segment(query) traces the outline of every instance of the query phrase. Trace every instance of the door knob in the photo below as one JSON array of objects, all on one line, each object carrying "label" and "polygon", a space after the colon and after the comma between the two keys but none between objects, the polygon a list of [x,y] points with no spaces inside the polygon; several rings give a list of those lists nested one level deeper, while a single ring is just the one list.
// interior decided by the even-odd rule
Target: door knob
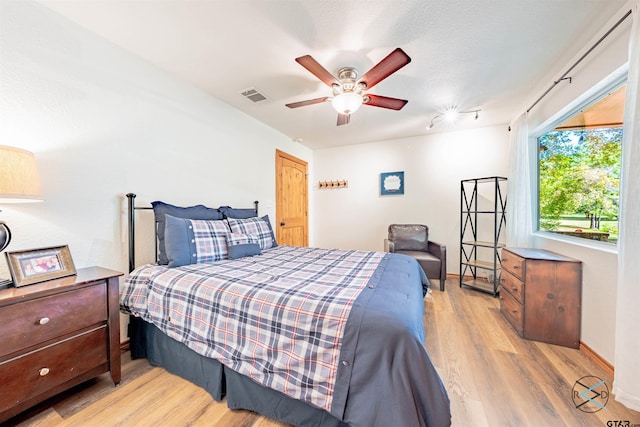
[{"label": "door knob", "polygon": [[285,222],[283,221],[284,222],[280,222],[280,226],[285,226]]}]

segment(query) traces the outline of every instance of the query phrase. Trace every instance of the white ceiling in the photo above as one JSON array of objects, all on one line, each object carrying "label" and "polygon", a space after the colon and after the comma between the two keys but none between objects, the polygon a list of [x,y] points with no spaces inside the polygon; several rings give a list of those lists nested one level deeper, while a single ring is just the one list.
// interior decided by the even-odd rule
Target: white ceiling
[{"label": "white ceiling", "polygon": [[[594,37],[603,33],[603,26],[626,4],[624,0],[154,0],[40,0],[48,7],[183,80],[187,81],[249,115],[314,149],[326,147],[414,136],[445,130],[444,124],[426,130],[432,118],[446,107],[457,106],[463,110],[482,108],[479,119],[467,114],[455,125],[455,129],[508,123],[532,103],[532,91],[544,89],[553,83],[549,71],[565,65]],[[400,47],[412,58],[412,62],[374,87],[370,93],[410,100],[402,111],[394,111],[365,105],[352,115],[350,124],[336,127],[337,115],[328,102],[289,110],[287,103],[330,95],[330,89],[293,60],[308,53],[333,74],[342,66],[355,66],[362,75],[396,47]],[[267,96],[269,100],[254,104],[242,97],[239,92],[252,86]]]}]

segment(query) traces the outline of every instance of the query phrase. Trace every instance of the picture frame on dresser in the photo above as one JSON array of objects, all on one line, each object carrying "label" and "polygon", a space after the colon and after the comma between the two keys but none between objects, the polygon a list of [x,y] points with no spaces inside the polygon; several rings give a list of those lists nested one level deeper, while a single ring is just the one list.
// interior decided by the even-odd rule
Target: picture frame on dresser
[{"label": "picture frame on dresser", "polygon": [[19,287],[39,283],[50,280],[75,275],[76,270],[68,245],[57,246],[35,249],[15,251],[5,253],[11,276],[15,287]]}]

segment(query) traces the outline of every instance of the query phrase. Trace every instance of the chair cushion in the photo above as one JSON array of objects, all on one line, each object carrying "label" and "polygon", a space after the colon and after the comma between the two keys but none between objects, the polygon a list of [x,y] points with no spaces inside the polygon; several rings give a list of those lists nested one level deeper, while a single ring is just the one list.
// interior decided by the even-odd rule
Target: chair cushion
[{"label": "chair cushion", "polygon": [[421,251],[407,250],[397,250],[394,252],[410,256],[416,259],[420,265],[423,269],[425,273],[428,278],[440,278],[441,264],[441,260],[435,256],[430,253]]},{"label": "chair cushion", "polygon": [[395,253],[401,250],[422,251],[428,251],[428,228],[426,225],[414,224],[393,224],[388,227],[388,239],[394,243]]}]

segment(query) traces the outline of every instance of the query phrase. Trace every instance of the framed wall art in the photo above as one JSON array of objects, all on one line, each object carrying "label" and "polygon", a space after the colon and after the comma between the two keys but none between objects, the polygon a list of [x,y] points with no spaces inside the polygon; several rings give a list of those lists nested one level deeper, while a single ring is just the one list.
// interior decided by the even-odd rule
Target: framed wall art
[{"label": "framed wall art", "polygon": [[14,286],[18,287],[38,283],[45,281],[76,274],[76,270],[69,249],[67,245],[37,249],[8,252],[5,253]]},{"label": "framed wall art", "polygon": [[400,195],[404,194],[405,181],[404,180],[404,171],[398,172],[386,172],[380,174],[380,195]]}]

